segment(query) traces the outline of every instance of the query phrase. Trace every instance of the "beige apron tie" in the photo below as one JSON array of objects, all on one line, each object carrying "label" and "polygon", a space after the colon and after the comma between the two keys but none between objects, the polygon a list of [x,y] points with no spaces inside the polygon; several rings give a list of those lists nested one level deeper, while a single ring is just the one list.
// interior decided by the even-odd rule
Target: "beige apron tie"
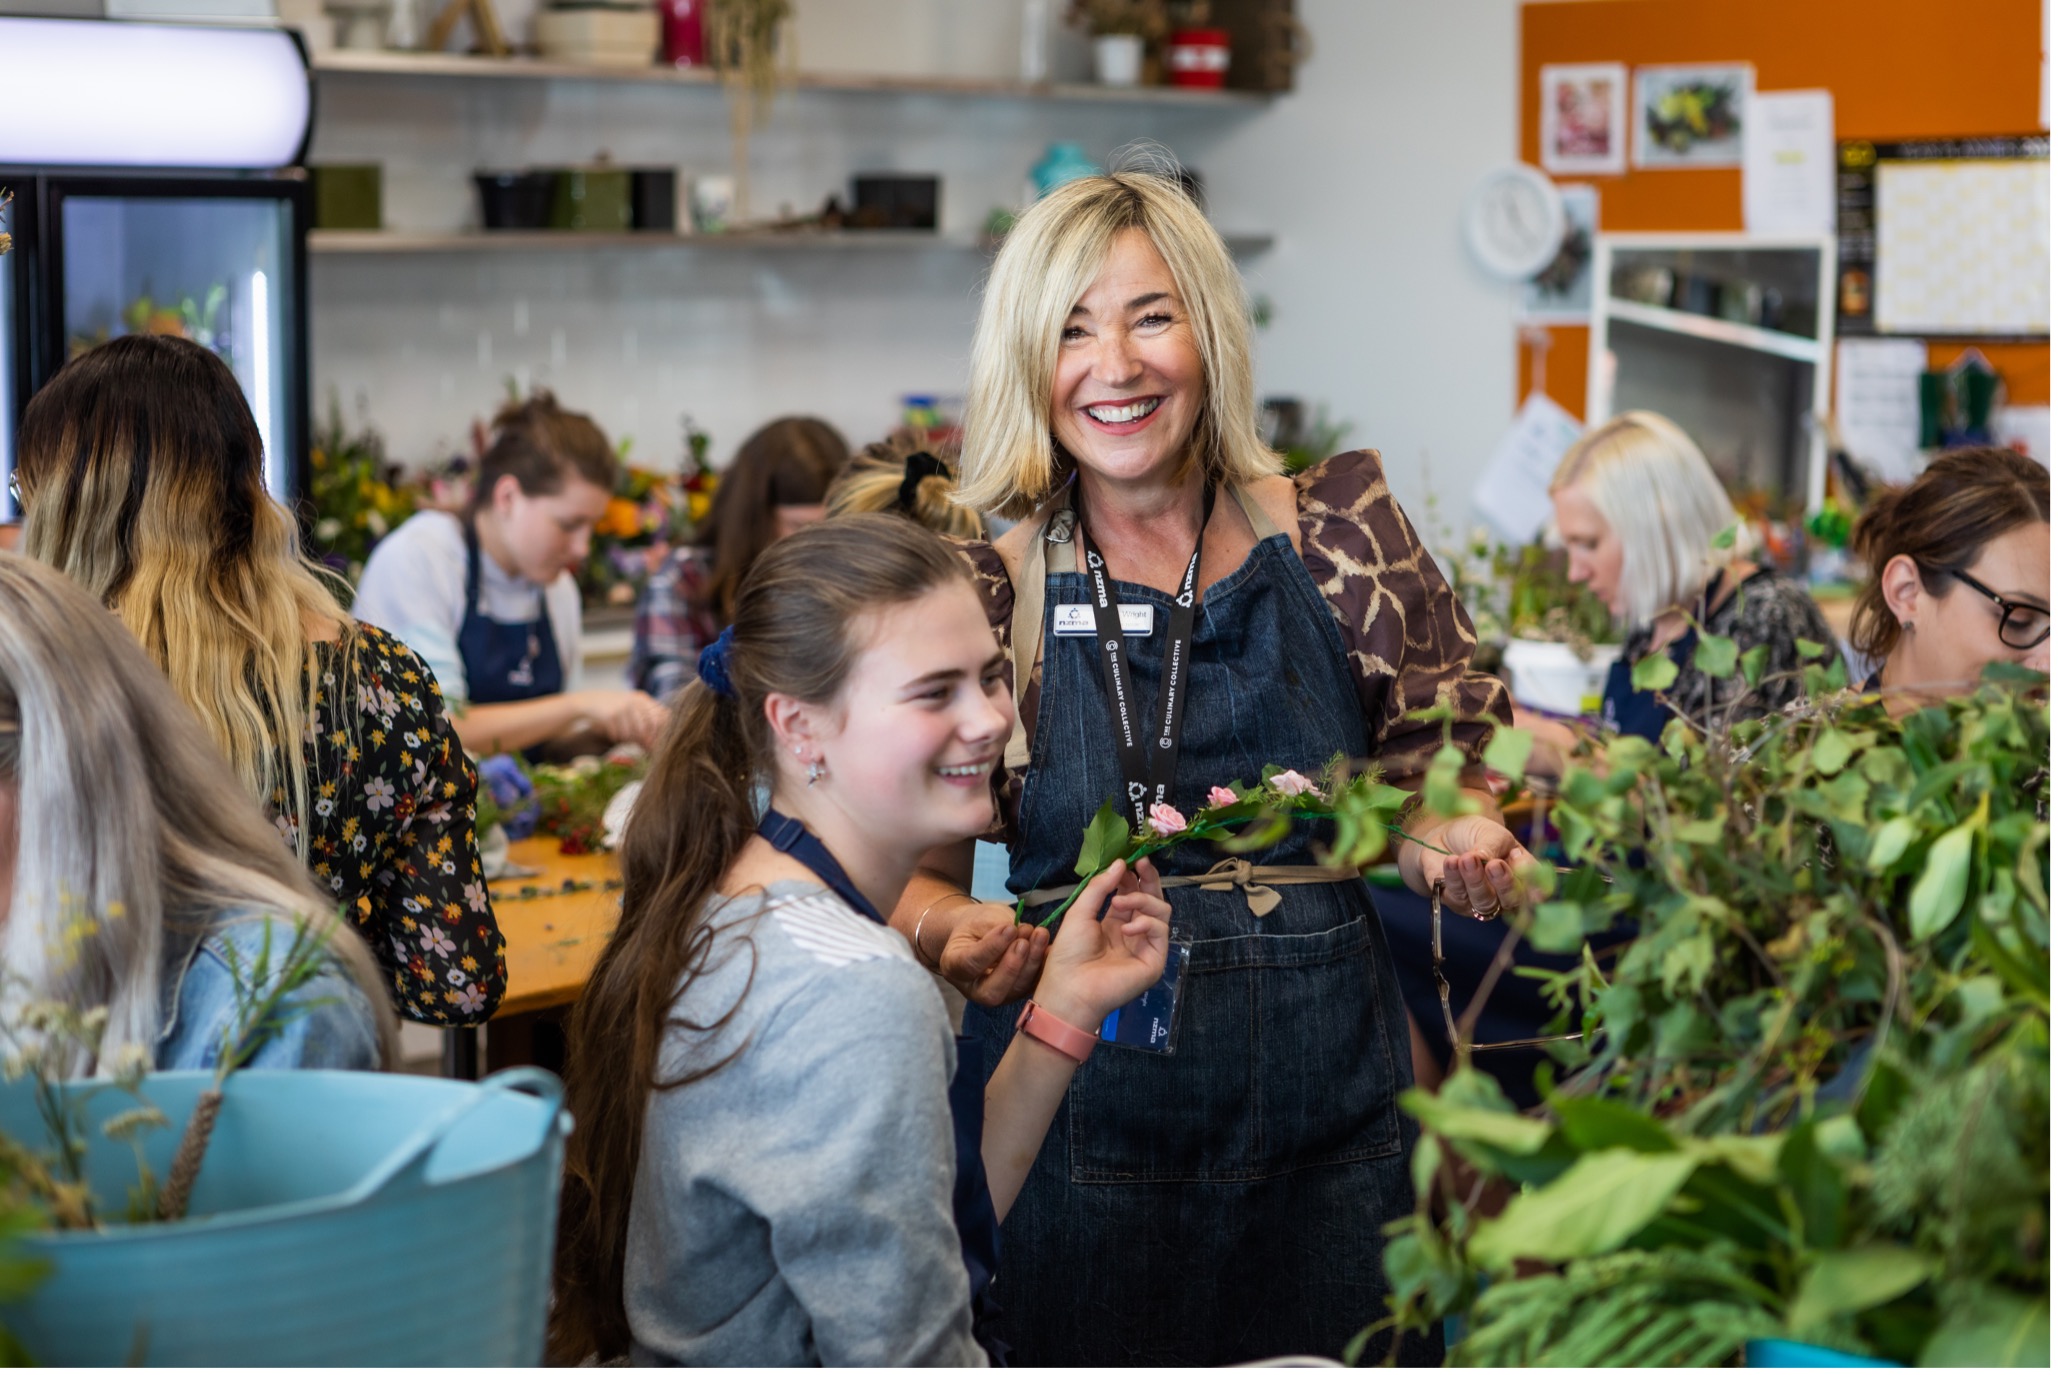
[{"label": "beige apron tie", "polygon": [[[1356,881],[1361,877],[1358,871],[1348,867],[1296,865],[1262,866],[1237,858],[1228,858],[1199,875],[1165,877],[1160,882],[1165,891],[1188,886],[1221,893],[1241,888],[1253,917],[1263,917],[1277,908],[1282,900],[1273,885],[1281,886]],[[1073,891],[1072,886],[1036,889],[1022,896],[1024,910],[1068,897]]]}]

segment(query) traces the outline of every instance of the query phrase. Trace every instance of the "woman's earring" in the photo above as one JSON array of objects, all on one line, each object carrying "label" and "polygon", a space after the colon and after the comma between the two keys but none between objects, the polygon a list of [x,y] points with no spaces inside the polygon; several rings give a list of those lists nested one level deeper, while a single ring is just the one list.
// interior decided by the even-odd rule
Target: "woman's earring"
[{"label": "woman's earring", "polygon": [[811,761],[808,765],[806,782],[808,787],[812,788],[826,773],[824,766],[818,761]]}]

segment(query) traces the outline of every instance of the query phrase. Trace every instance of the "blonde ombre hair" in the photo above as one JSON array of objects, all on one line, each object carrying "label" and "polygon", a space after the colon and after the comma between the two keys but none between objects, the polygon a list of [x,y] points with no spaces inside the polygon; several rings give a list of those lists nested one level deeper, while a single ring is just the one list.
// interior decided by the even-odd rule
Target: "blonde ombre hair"
[{"label": "blonde ombre hair", "polygon": [[[986,535],[985,523],[977,512],[956,503],[951,455],[932,445],[912,429],[903,428],[859,451],[840,472],[823,497],[828,518],[867,513],[899,513],[948,537],[982,540]],[[908,491],[909,463],[917,454],[926,454],[945,471],[920,476]]]},{"label": "blonde ombre hair", "polygon": [[1717,550],[1714,539],[1740,518],[1701,450],[1678,425],[1651,411],[1629,411],[1615,417],[1578,439],[1562,458],[1550,485],[1551,495],[1576,487],[1588,497],[1622,543],[1623,623],[1629,630],[1649,626],[1661,613],[1676,607],[1690,607],[1712,577],[1736,550]]},{"label": "blonde ombre hair", "polygon": [[18,837],[12,889],[0,935],[0,961],[15,982],[3,996],[108,1010],[100,1046],[74,1054],[65,1074],[103,1073],[116,1052],[131,1046],[153,1050],[163,1029],[162,992],[169,942],[202,940],[225,922],[268,915],[304,923],[319,935],[372,1009],[383,1064],[394,1065],[397,1033],[389,995],[368,946],[315,888],[184,707],[117,621],[65,577],[20,555],[0,553],[0,781],[16,788]]},{"label": "blonde ombre hair", "polygon": [[[355,626],[299,547],[297,525],[265,490],[262,440],[235,377],[218,357],[196,343],[164,336],[131,335],[106,343],[69,362],[29,403],[19,430],[17,469],[25,517],[22,552],[66,574],[119,616],[212,736],[248,792],[261,803],[294,812],[300,856],[306,859],[310,797],[304,754],[318,669],[311,633],[327,622],[348,639]],[[349,685],[333,686],[339,718]],[[337,664],[351,663],[347,642]]]},{"label": "blonde ombre hair", "polygon": [[1018,519],[1032,513],[1069,475],[1075,462],[1057,443],[1051,431],[1052,388],[1062,334],[1071,311],[1102,270],[1119,234],[1140,230],[1164,260],[1188,315],[1206,386],[1190,452],[1211,481],[1243,484],[1284,471],[1282,461],[1258,439],[1248,317],[1243,285],[1224,243],[1181,184],[1156,170],[1090,176],[1065,183],[1024,214],[1009,232],[988,279],[974,340],[956,501],[970,509]]}]

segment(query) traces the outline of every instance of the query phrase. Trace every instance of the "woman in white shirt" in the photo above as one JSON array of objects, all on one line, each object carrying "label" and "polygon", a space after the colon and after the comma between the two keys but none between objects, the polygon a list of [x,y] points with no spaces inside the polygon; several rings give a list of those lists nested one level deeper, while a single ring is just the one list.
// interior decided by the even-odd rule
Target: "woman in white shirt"
[{"label": "woman in white shirt", "polygon": [[577,676],[581,623],[579,594],[572,572],[586,559],[593,525],[604,512],[616,479],[616,458],[605,436],[587,416],[561,409],[549,392],[540,391],[496,415],[492,441],[483,457],[472,507],[465,513],[419,512],[375,547],[360,582],[353,614],[398,636],[428,663],[453,711],[457,734],[474,755],[529,749],[561,738],[596,733],[612,741],[652,744],[667,720],[665,709],[645,693],[627,690],[565,690]]}]

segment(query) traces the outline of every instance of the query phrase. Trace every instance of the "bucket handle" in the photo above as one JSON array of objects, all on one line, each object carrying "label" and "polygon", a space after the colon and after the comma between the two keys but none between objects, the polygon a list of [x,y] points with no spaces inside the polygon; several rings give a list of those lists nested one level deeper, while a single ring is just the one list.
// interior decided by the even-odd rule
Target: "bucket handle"
[{"label": "bucket handle", "polygon": [[536,1066],[521,1066],[498,1071],[478,1083],[474,1092],[453,1103],[396,1148],[344,1197],[349,1204],[362,1203],[392,1187],[420,1185],[428,1162],[435,1149],[456,1125],[500,1090],[524,1092],[545,1101],[543,1140],[558,1126],[564,1086],[556,1076]]}]

